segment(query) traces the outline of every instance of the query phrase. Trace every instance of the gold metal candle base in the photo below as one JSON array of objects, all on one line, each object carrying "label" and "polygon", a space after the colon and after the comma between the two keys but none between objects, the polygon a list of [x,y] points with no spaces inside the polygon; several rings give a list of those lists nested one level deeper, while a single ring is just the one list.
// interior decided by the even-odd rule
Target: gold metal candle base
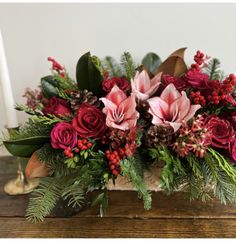
[{"label": "gold metal candle base", "polygon": [[[14,179],[12,179],[5,184],[4,189],[5,193],[6,193],[9,195],[18,195],[27,194],[31,192],[37,187],[39,183],[39,179],[38,178],[34,178],[30,179],[25,178],[24,174],[22,170],[20,157],[17,158],[18,162],[18,166],[17,177]],[[11,136],[15,131],[19,130],[19,127],[11,128],[6,127],[8,131],[9,136],[11,137]]]},{"label": "gold metal candle base", "polygon": [[27,194],[31,192],[38,186],[39,180],[40,179],[36,178],[25,181],[24,176],[22,171],[18,173],[18,177],[14,179],[11,180],[5,184],[4,189],[5,193],[6,193],[9,195],[18,195]]},{"label": "gold metal candle base", "polygon": [[37,187],[39,183],[39,179],[37,178],[29,179],[25,179],[23,172],[21,168],[21,163],[19,159],[18,161],[18,174],[17,178],[11,180],[5,184],[4,189],[5,193],[6,193],[9,195],[18,195],[27,194],[31,192]]}]

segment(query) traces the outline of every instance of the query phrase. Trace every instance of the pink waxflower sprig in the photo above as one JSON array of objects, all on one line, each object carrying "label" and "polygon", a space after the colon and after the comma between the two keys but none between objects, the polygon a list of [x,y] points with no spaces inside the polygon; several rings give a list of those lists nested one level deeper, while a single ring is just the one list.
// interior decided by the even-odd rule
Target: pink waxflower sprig
[{"label": "pink waxflower sprig", "polygon": [[36,89],[35,90],[29,89],[31,88],[27,88],[26,87],[25,92],[22,96],[22,97],[26,98],[26,104],[29,108],[33,110],[40,109],[42,108],[43,104],[42,105],[42,100],[43,98],[42,93],[41,91]]},{"label": "pink waxflower sprig", "polygon": [[205,127],[204,122],[204,118],[200,115],[198,115],[195,119],[194,117],[192,121],[189,125],[186,121],[182,121],[182,125],[177,134],[178,135],[176,140],[174,144],[172,145],[171,146],[176,153],[181,157],[185,157],[186,156],[191,152],[193,152],[196,157],[203,158],[206,152],[207,147],[211,144],[211,134]]}]

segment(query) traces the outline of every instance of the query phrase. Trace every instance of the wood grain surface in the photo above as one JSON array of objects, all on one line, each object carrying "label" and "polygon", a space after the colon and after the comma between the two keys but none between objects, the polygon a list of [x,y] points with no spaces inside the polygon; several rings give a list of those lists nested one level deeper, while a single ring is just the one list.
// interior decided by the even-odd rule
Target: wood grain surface
[{"label": "wood grain surface", "polygon": [[146,212],[143,208],[143,203],[137,197],[136,192],[122,191],[109,191],[109,207],[104,218],[100,218],[98,212],[98,208],[94,207],[85,209],[70,218],[65,218],[53,215],[47,219],[42,223],[33,224],[26,221],[24,216],[29,197],[28,195],[20,196],[9,196],[3,193],[3,187],[7,180],[15,176],[9,167],[13,166],[14,161],[11,158],[0,158],[1,167],[0,176],[0,237],[21,238],[77,238],[81,237],[90,238],[126,238],[131,237],[146,238],[201,238],[205,237],[218,238],[232,238],[236,237],[236,205],[221,205],[217,200],[206,204],[198,201],[190,202],[186,199],[184,193],[178,192],[170,196],[166,196],[163,192],[154,192],[152,210]]}]

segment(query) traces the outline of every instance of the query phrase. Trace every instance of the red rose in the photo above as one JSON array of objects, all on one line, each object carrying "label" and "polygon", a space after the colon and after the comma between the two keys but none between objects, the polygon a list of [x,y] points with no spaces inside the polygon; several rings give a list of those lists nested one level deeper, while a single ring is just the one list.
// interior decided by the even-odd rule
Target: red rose
[{"label": "red rose", "polygon": [[190,69],[183,77],[185,81],[186,81],[188,85],[194,88],[202,89],[206,89],[209,88],[209,82],[208,84],[209,77],[208,75],[203,73],[199,70],[194,69]]},{"label": "red rose", "polygon": [[208,132],[210,132],[212,137],[211,142],[211,144],[213,147],[227,149],[229,148],[230,141],[231,142],[235,135],[234,130],[229,121],[224,119],[221,119],[217,116],[213,115],[208,117],[205,119],[205,127],[207,128]]},{"label": "red rose", "polygon": [[104,80],[102,84],[102,88],[105,92],[109,93],[114,86],[115,85],[116,85],[122,90],[125,92],[129,91],[131,87],[130,84],[130,83],[126,78],[120,77],[112,77],[114,78],[106,79]]},{"label": "red rose", "polygon": [[77,133],[76,131],[71,124],[65,122],[61,122],[61,123],[56,124],[52,130],[50,135],[51,137],[51,144],[54,149],[65,149],[69,147],[72,148],[76,146],[77,142]]},{"label": "red rose", "polygon": [[104,133],[106,129],[106,117],[104,113],[99,109],[94,106],[87,104],[81,104],[77,112],[77,117],[76,117],[72,120],[72,124],[78,133],[80,137],[85,138],[100,138]]},{"label": "red rose", "polygon": [[67,105],[67,101],[56,97],[52,97],[44,107],[42,111],[45,115],[48,114],[52,114],[56,116],[64,116],[68,115],[68,116],[72,114],[72,112],[68,104]]},{"label": "red rose", "polygon": [[168,74],[163,74],[162,77],[162,85],[165,87],[169,85],[171,83],[173,83],[177,90],[182,91],[186,89],[187,88],[187,84],[184,78],[175,77]]}]

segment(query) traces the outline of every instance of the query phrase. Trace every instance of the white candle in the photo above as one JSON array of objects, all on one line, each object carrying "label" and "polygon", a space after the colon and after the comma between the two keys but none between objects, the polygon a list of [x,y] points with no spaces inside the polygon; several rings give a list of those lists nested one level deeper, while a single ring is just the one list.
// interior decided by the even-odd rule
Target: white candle
[{"label": "white candle", "polygon": [[1,31],[0,32],[0,84],[2,95],[1,101],[2,100],[3,100],[5,111],[6,116],[7,128],[14,128],[18,127],[18,122],[17,118],[16,111],[14,108],[15,102],[13,96],[9,74],[6,58],[5,54],[3,41]]}]

